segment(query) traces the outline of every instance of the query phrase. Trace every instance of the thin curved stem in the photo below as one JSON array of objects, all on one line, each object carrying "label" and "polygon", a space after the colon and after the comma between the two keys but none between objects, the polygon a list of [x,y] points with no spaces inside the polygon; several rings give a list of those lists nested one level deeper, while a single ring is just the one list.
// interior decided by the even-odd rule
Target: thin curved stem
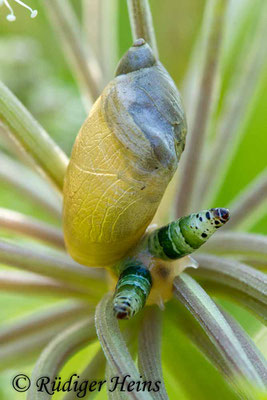
[{"label": "thin curved stem", "polygon": [[[101,301],[96,308],[95,321],[97,334],[103,350],[107,359],[110,364],[112,369],[116,372],[116,376],[120,376],[121,378],[125,378],[125,382],[132,381],[138,381],[140,377],[122,335],[118,325],[118,320],[114,317],[111,294],[107,294]],[[150,394],[143,392],[132,391],[132,392],[127,393],[128,397],[138,400],[151,400],[152,398]]]},{"label": "thin curved stem", "polygon": [[207,243],[199,250],[205,252],[209,252],[217,254],[240,256],[250,258],[259,261],[257,262],[267,263],[267,237],[263,235],[248,233],[230,232],[226,231],[224,232],[219,232],[208,240]]},{"label": "thin curved stem", "polygon": [[204,279],[200,279],[201,286],[211,295],[217,297],[226,298],[236,303],[250,312],[257,318],[265,325],[267,325],[266,303],[265,304],[241,291],[222,283],[216,282],[213,280],[206,279],[202,278]]},{"label": "thin curved stem", "polygon": [[[36,382],[37,386],[33,384],[28,391],[27,400],[39,400],[40,398],[38,390],[38,381],[40,377],[48,377],[52,383],[52,381],[69,358],[79,350],[96,339],[96,335],[95,331],[93,318],[89,318],[77,323],[60,334],[54,339],[50,343],[43,351],[36,364],[31,377],[32,382]],[[51,395],[45,392],[42,392],[41,400],[50,399]],[[51,389],[51,383],[49,386]]]},{"label": "thin curved stem", "polygon": [[9,89],[0,81],[0,119],[9,129],[12,135],[12,139],[17,143],[23,153],[28,155],[33,161],[37,168],[37,170],[47,177],[55,186],[55,187],[61,191],[63,187],[63,182],[66,169],[69,160],[65,154],[33,117]]},{"label": "thin curved stem", "polygon": [[208,42],[205,50],[204,63],[199,87],[197,91],[196,111],[194,117],[191,130],[187,138],[187,143],[181,166],[182,170],[179,185],[177,197],[177,216],[182,216],[187,214],[190,210],[193,193],[203,150],[204,140],[211,111],[211,106],[218,74],[219,68],[218,68],[221,56],[221,47],[225,21],[226,8],[228,3],[224,0],[219,0],[214,3],[213,11],[210,22]]},{"label": "thin curved stem", "polygon": [[55,192],[47,183],[40,179],[38,175],[22,164],[14,160],[10,157],[0,152],[0,181],[12,187],[16,190],[29,198],[30,200],[53,216],[61,220],[62,216],[62,200],[58,193]]},{"label": "thin curved stem", "polygon": [[217,132],[215,140],[209,153],[208,160],[202,174],[201,191],[197,194],[201,200],[202,204],[211,204],[224,180],[224,176],[231,161],[238,144],[242,132],[245,132],[241,128],[240,123],[244,124],[245,120],[247,120],[252,109],[251,105],[256,91],[258,87],[258,83],[266,65],[267,53],[265,44],[266,30],[266,3],[264,2],[262,6],[261,15],[257,31],[253,40],[248,42],[249,48],[246,48],[238,66],[232,78],[229,91],[228,91],[216,130]]},{"label": "thin curved stem", "polygon": [[118,18],[119,14],[118,5],[119,7],[118,0],[83,0],[83,25],[86,36],[86,41],[89,45],[88,53],[90,54],[92,48],[100,65],[102,66],[103,72],[103,79],[105,84],[113,78],[116,65],[118,61]]},{"label": "thin curved stem", "polygon": [[[105,373],[105,370],[106,360],[104,355],[102,349],[100,349],[93,358],[90,362],[80,374],[79,372],[79,377],[80,382],[82,382],[86,380],[91,380],[91,379],[97,382],[102,381]],[[70,392],[66,394],[63,398],[63,400],[77,400],[77,393],[74,391],[70,391]],[[90,393],[84,398],[88,399],[86,398],[92,399],[97,392],[95,391]]]},{"label": "thin curved stem", "polygon": [[161,311],[155,307],[148,307],[145,311],[142,327],[139,336],[139,342],[138,363],[140,372],[145,379],[152,382],[154,385],[156,381],[160,382],[160,390],[154,393],[153,398],[164,400],[169,399],[165,388],[162,370],[161,361]]},{"label": "thin curved stem", "polygon": [[0,263],[15,267],[64,282],[78,288],[83,288],[89,291],[87,293],[101,293],[104,288],[103,273],[100,269],[89,268],[72,261],[65,253],[55,252],[52,254],[47,254],[43,251],[27,247],[25,244],[21,246],[0,239]]},{"label": "thin curved stem", "polygon": [[155,34],[153,25],[152,16],[148,0],[127,0],[130,20],[132,32],[133,39],[135,40],[139,38],[143,38],[147,42],[148,42],[151,47],[155,55],[158,59],[158,52]]},{"label": "thin curved stem", "polygon": [[27,216],[21,213],[11,210],[3,208],[0,208],[0,228],[5,229],[11,232],[19,234],[23,234],[32,238],[40,240],[45,242],[51,245],[59,247],[61,249],[65,249],[64,239],[61,230],[51,225],[45,223],[33,218]]},{"label": "thin curved stem", "polygon": [[56,297],[69,298],[73,298],[86,301],[93,304],[98,301],[99,297],[96,293],[90,291],[90,289],[78,288],[70,284],[64,283],[59,282],[53,279],[38,276],[38,275],[27,273],[0,271],[0,290],[3,291],[26,294],[26,295],[49,296],[53,295]]},{"label": "thin curved stem", "polygon": [[237,261],[230,259],[203,254],[195,254],[195,258],[199,264],[199,268],[195,269],[194,271],[190,270],[189,272],[192,276],[210,280],[222,284],[227,285],[244,293],[248,296],[250,296],[266,305],[267,305],[267,276],[263,273]]},{"label": "thin curved stem", "polygon": [[185,305],[192,314],[198,321],[227,364],[232,374],[238,381],[241,377],[243,390],[250,392],[250,384],[254,385],[264,390],[265,386],[255,367],[244,351],[241,344],[230,326],[218,308],[212,300],[196,281],[184,273],[174,279],[174,295],[181,303]]},{"label": "thin curved stem", "polygon": [[251,183],[229,206],[231,210],[231,218],[229,222],[226,227],[226,229],[238,227],[243,221],[250,217],[254,210],[258,208],[262,203],[266,201],[267,197],[267,169],[266,169],[256,177]]},{"label": "thin curved stem", "polygon": [[74,301],[50,307],[47,309],[35,312],[30,315],[8,323],[0,328],[0,342],[1,346],[28,335],[34,334],[40,332],[44,329],[52,326],[64,324],[68,325],[72,320],[88,314],[88,304],[86,303]]},{"label": "thin curved stem", "polygon": [[69,1],[67,0],[63,2],[60,0],[46,0],[44,3],[54,27],[59,34],[59,36],[68,56],[70,64],[74,72],[78,79],[82,93],[85,95],[88,102],[88,106],[98,97],[101,91],[103,79],[102,72],[97,60],[91,48],[89,52],[88,44],[86,52],[82,40],[82,35],[79,23]]}]

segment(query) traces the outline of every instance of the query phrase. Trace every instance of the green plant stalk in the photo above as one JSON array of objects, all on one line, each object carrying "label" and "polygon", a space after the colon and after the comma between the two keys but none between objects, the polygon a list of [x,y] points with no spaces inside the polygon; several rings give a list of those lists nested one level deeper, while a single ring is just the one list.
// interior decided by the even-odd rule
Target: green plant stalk
[{"label": "green plant stalk", "polygon": [[155,306],[146,308],[144,313],[142,326],[139,335],[139,341],[138,362],[139,370],[145,380],[153,382],[159,381],[161,382],[159,391],[153,394],[153,399],[163,400],[167,400],[168,398],[164,382],[161,361],[161,352],[160,348],[161,344],[161,311]]},{"label": "green plant stalk", "polygon": [[27,167],[8,156],[0,152],[0,181],[13,188],[21,194],[53,216],[61,220],[62,216],[62,200],[59,193],[54,190],[48,183],[42,179]]},{"label": "green plant stalk", "polygon": [[0,120],[7,125],[14,138],[14,140],[20,144],[22,149],[31,157],[40,171],[61,191],[63,187],[63,182],[66,169],[68,163],[68,159],[64,152],[63,152],[27,110],[5,85],[0,82]]},{"label": "green plant stalk", "polygon": [[224,0],[219,0],[215,2],[210,22],[208,39],[205,51],[202,74],[197,92],[196,109],[193,120],[191,131],[188,135],[185,151],[181,165],[181,178],[179,182],[177,197],[177,217],[182,216],[191,211],[191,204],[193,196],[193,192],[198,174],[198,170],[202,155],[206,132],[211,113],[211,106],[219,70],[218,68],[221,56],[221,47],[223,34],[225,25],[226,11],[228,2]]},{"label": "green plant stalk", "polygon": [[176,298],[184,304],[197,320],[208,335],[210,339],[219,351],[233,374],[236,378],[237,382],[241,381],[245,388],[249,391],[250,383],[259,388],[264,390],[265,386],[251,361],[243,350],[242,346],[229,325],[215,304],[197,282],[183,272],[179,277],[175,278],[174,283],[174,294]]},{"label": "green plant stalk", "polygon": [[[53,380],[62,367],[71,356],[89,343],[94,341],[96,337],[93,318],[87,318],[69,327],[53,339],[48,346],[44,349],[36,364],[32,374],[31,381],[36,382],[41,376],[47,376],[52,380]],[[35,385],[32,385],[27,394],[27,400],[47,400],[51,398],[51,397],[48,393],[42,392],[40,398],[40,393],[38,393]]]},{"label": "green plant stalk", "polygon": [[254,261],[258,261],[258,263],[267,263],[267,239],[265,235],[259,235],[259,234],[225,231],[223,232],[219,232],[210,239],[200,250],[200,251],[212,253],[220,255],[225,255],[238,256],[244,258],[253,259]]},{"label": "green plant stalk", "polygon": [[255,33],[252,43],[249,40],[248,47],[244,51],[235,72],[232,77],[229,90],[228,90],[218,122],[215,128],[217,133],[215,139],[209,152],[206,164],[202,172],[203,177],[198,195],[202,204],[212,204],[224,180],[225,175],[239,143],[245,123],[248,119],[253,109],[253,101],[259,87],[259,83],[264,74],[263,73],[266,66],[267,54],[264,39],[266,35],[266,27],[265,18],[267,10],[266,2],[264,2],[260,18],[258,24],[258,28]]},{"label": "green plant stalk", "polygon": [[[97,334],[103,350],[106,357],[116,375],[122,377],[126,375],[130,375],[132,381],[138,381],[140,377],[138,372],[121,333],[116,319],[113,314],[113,309],[111,296],[109,293],[101,300],[96,309],[95,320]],[[128,397],[137,400],[151,400],[152,396],[148,393],[144,392],[138,392],[133,391],[128,393]]]},{"label": "green plant stalk", "polygon": [[89,110],[92,103],[99,95],[103,84],[103,80],[102,71],[97,59],[93,53],[92,49],[87,45],[86,51],[83,41],[80,25],[69,1],[65,0],[63,5],[62,0],[47,0],[43,3],[45,8],[46,8],[51,19],[51,22],[58,35],[63,47],[66,51],[67,58],[79,84],[81,92],[85,96],[86,103],[85,103],[87,111]]},{"label": "green plant stalk", "polygon": [[52,294],[57,297],[65,298],[68,297],[86,301],[90,304],[91,303],[96,304],[100,296],[86,288],[79,288],[75,287],[75,285],[59,282],[53,279],[41,277],[37,275],[14,272],[0,271],[0,290],[2,291],[18,293],[29,295],[42,296],[46,295],[51,297],[51,293]]},{"label": "green plant stalk", "polygon": [[244,293],[248,296],[252,297],[256,300],[260,301],[267,306],[267,276],[263,273],[237,261],[211,255],[201,254],[196,254],[195,259],[199,264],[199,268],[189,271],[191,276],[212,280],[216,282],[225,284]]},{"label": "green plant stalk", "polygon": [[119,13],[118,6],[119,8],[118,0],[83,0],[83,24],[86,40],[89,47],[88,51],[90,55],[91,47],[97,59],[103,70],[103,81],[106,85],[114,76],[114,72],[119,59],[118,54],[118,17]]},{"label": "green plant stalk", "polygon": [[143,38],[151,47],[156,58],[158,58],[158,52],[155,34],[153,24],[151,12],[148,0],[127,0],[128,4],[128,8],[131,26],[133,39],[134,41],[139,38]]},{"label": "green plant stalk", "polygon": [[47,224],[36,219],[27,216],[21,213],[16,212],[8,209],[0,208],[0,228],[16,234],[22,234],[34,239],[40,240],[45,242],[50,245],[55,246],[61,249],[65,249],[64,239],[62,233],[60,229],[54,227],[53,225]]},{"label": "green plant stalk", "polygon": [[[101,293],[105,286],[103,279],[103,271],[97,269],[89,268],[72,261],[66,254],[59,252],[55,252],[55,254],[44,254],[44,252],[25,245],[21,246],[10,243],[6,241],[0,240],[0,263],[15,267],[60,281],[74,286],[86,289],[88,293],[92,293],[90,288],[95,288],[92,290],[96,293]],[[43,247],[43,251],[47,248]]]},{"label": "green plant stalk", "polygon": [[[78,374],[80,378],[79,378],[82,383],[85,380],[89,380],[92,378],[96,381],[103,380],[103,378],[105,374],[105,370],[106,360],[102,350],[101,348],[85,368],[83,371]],[[78,394],[73,391],[68,392],[63,398],[63,400],[77,400],[77,395]],[[96,391],[89,393],[85,398],[89,398],[90,400],[96,396],[97,392]],[[113,373],[112,378],[114,375]]]}]

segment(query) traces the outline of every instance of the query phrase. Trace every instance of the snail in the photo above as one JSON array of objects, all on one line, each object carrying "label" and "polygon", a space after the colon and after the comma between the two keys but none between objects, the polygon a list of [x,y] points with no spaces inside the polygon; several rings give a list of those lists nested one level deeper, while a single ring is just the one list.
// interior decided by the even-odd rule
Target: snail
[{"label": "snail", "polygon": [[64,183],[64,199],[63,222],[64,236],[67,249],[72,258],[86,266],[112,266],[133,248],[144,234],[156,211],[167,186],[173,175],[185,146],[186,128],[185,117],[179,93],[171,77],[162,65],[155,57],[149,45],[142,39],[138,39],[119,62],[114,79],[107,85],[93,106],[77,137],[73,148]]},{"label": "snail", "polygon": [[[176,260],[192,253],[205,243],[217,229],[223,226],[229,219],[229,210],[224,208],[213,208],[188,215],[170,223],[167,225],[153,231],[146,236],[140,246],[152,256],[161,260],[171,261]],[[159,280],[159,276],[156,274],[159,263],[151,263],[152,269],[142,264],[140,260],[132,258],[124,261],[124,265],[119,267],[122,271],[119,277],[115,290],[113,302],[114,315],[119,319],[127,319],[131,318],[144,307],[151,290],[154,279]],[[160,266],[161,271],[168,274],[171,267],[167,264]],[[164,286],[166,276],[163,276],[163,284]],[[139,258],[143,252],[139,250]]]}]

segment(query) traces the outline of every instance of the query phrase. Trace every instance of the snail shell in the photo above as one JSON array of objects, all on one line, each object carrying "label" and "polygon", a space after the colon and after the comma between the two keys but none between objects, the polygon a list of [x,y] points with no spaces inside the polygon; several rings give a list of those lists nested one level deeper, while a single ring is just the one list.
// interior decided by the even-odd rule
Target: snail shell
[{"label": "snail shell", "polygon": [[67,248],[70,254],[76,261],[89,266],[105,266],[112,265],[120,259],[137,243],[151,221],[167,186],[175,171],[180,157],[185,145],[186,123],[179,93],[165,68],[156,60],[150,47],[143,39],[138,39],[121,60],[116,71],[116,76],[106,87],[95,103],[88,117],[81,128],[74,145],[64,184],[64,235]]}]

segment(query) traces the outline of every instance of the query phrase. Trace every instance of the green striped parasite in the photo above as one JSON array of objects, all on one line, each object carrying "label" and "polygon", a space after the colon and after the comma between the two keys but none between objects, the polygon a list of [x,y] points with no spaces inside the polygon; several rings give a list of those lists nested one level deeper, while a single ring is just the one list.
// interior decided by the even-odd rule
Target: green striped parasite
[{"label": "green striped parasite", "polygon": [[230,219],[229,210],[224,208],[213,208],[208,210],[204,210],[197,213],[193,213],[170,223],[169,224],[154,231],[147,236],[147,242],[146,244],[150,253],[156,257],[165,260],[175,260],[190,254],[204,244],[216,230],[225,224]]}]

